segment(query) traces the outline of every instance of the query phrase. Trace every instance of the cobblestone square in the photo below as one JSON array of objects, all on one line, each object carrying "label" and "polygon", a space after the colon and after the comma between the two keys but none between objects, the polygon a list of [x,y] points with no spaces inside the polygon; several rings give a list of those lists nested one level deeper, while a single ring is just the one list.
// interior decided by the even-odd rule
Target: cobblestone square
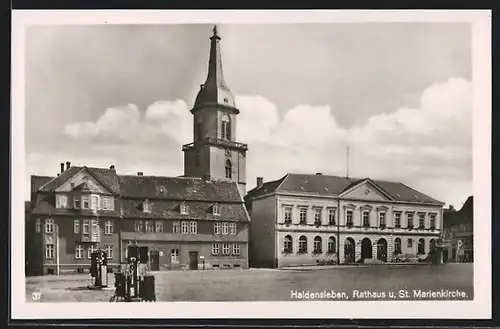
[{"label": "cobblestone square", "polygon": [[[287,301],[301,299],[312,299],[299,294],[304,292],[315,293],[328,292],[337,294],[332,299],[339,298],[349,300],[385,300],[389,293],[408,292],[408,296],[395,296],[411,300],[420,299],[430,300],[435,299],[473,299],[473,264],[447,264],[439,266],[425,265],[334,267],[330,268],[301,268],[276,270],[268,269],[190,271],[175,271],[155,272],[156,294],[158,301]],[[114,291],[92,291],[85,288],[91,281],[89,275],[67,275],[61,276],[30,277],[26,279],[26,301],[39,302],[108,302]],[[450,298],[415,296],[413,291],[445,291],[460,292],[461,295]],[[331,300],[331,297],[316,295],[315,299]],[[110,286],[114,286],[114,275],[110,274]],[[353,292],[358,290],[357,297]]]}]

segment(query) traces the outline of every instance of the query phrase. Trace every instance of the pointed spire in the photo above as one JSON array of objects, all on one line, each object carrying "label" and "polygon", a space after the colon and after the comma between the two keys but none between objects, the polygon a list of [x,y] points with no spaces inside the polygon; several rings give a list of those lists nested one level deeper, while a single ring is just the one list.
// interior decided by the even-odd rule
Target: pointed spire
[{"label": "pointed spire", "polygon": [[220,104],[234,107],[234,97],[227,86],[223,76],[222,61],[220,46],[220,38],[217,25],[214,25],[212,32],[214,33],[210,38],[210,45],[208,69],[207,77],[205,83],[202,85],[195,102],[195,107],[203,106],[203,104]]}]

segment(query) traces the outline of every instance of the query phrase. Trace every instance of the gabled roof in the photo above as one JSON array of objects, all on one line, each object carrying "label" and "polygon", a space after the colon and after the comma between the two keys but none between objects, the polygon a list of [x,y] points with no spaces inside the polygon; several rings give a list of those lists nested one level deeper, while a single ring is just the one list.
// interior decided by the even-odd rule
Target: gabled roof
[{"label": "gabled roof", "polygon": [[[306,193],[317,195],[336,196],[368,179],[362,179],[325,175],[297,174],[289,173],[279,180],[265,183],[261,187],[257,187],[248,192],[247,198],[254,198],[265,194],[277,192]],[[402,183],[370,179],[370,181],[391,197],[394,201],[418,203],[423,203],[442,204],[442,202],[413,189]]]},{"label": "gabled roof", "polygon": [[65,182],[79,172],[83,170],[87,172],[95,179],[107,189],[114,194],[120,194],[120,188],[118,183],[117,176],[115,171],[111,169],[90,167],[82,166],[73,166],[66,170],[56,177],[53,178],[40,188],[40,191],[47,192],[53,192]]}]

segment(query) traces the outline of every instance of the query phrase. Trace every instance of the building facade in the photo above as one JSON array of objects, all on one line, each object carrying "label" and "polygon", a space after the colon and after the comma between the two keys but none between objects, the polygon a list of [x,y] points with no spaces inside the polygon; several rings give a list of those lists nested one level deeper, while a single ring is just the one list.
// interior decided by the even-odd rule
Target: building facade
[{"label": "building facade", "polygon": [[444,210],[443,237],[447,242],[446,247],[443,251],[443,260],[446,262],[473,262],[474,256],[474,250],[473,246],[474,242],[473,233],[473,198],[471,195],[463,205],[461,209],[457,211],[454,207],[451,206]]},{"label": "building facade", "polygon": [[56,177],[31,176],[31,200],[26,206],[26,271],[28,275],[88,270],[91,253],[98,248],[104,249],[109,257],[108,266],[117,267],[124,261],[126,245],[134,241],[140,245],[149,247],[149,269],[154,270],[186,268],[193,269],[226,268],[248,268],[248,239],[250,218],[243,201],[245,190],[245,173],[247,144],[236,142],[236,119],[239,112],[223,77],[218,33],[215,27],[211,38],[208,75],[199,92],[192,110],[194,127],[194,142],[183,146],[185,158],[184,175],[180,177],[165,177],[138,175],[118,175],[114,166],[103,168],[63,165]]},{"label": "building facade", "polygon": [[264,183],[261,177],[257,179],[257,187],[249,192],[245,200],[252,222],[250,233],[250,252],[251,266],[262,267],[278,267],[307,265],[363,262],[382,263],[414,258],[424,259],[435,250],[441,233],[444,204],[401,183],[320,175],[288,174],[279,180]]}]

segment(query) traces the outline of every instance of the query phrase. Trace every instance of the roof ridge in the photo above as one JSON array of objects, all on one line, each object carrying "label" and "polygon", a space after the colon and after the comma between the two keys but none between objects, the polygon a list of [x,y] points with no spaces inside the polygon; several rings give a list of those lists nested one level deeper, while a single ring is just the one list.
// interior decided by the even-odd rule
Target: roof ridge
[{"label": "roof ridge", "polygon": [[[45,186],[54,181],[60,178],[61,176],[62,175],[58,175],[54,177],[50,180],[38,188],[38,190],[40,190],[44,188]],[[84,168],[82,167],[77,166],[73,166],[71,167],[65,171],[62,172],[61,174],[62,174],[67,171],[71,169],[72,168],[80,168],[80,170]],[[47,176],[50,177],[52,176]]]}]

